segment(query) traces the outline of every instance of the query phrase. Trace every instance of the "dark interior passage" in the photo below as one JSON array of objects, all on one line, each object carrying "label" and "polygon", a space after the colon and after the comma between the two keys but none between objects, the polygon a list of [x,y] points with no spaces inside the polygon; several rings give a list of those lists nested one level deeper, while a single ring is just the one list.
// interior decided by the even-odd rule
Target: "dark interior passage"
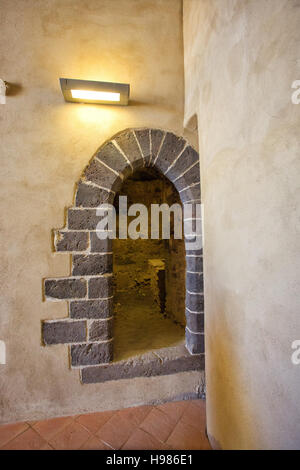
[{"label": "dark interior passage", "polygon": [[[154,240],[150,239],[150,212],[152,203],[162,204],[167,202],[170,206],[174,203],[180,203],[179,195],[171,183],[154,169],[146,169],[136,173],[124,182],[122,189],[115,199],[115,206],[118,212],[118,195],[126,195],[128,199],[128,207],[134,203],[142,203],[148,208],[149,218],[149,238],[135,240],[128,238],[124,240],[117,239],[113,241],[114,265],[114,359],[119,360],[154,349],[173,346],[184,340],[185,312],[185,253],[183,240],[175,240],[172,234],[174,228],[171,223],[171,240],[160,239]],[[128,223],[135,218],[129,216]]]}]

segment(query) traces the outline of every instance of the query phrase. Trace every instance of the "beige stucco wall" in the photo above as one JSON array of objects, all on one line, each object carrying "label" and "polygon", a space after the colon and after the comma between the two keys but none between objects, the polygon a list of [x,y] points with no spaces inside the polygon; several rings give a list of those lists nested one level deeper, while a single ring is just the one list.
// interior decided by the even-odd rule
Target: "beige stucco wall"
[{"label": "beige stucco wall", "polygon": [[[7,343],[7,365],[0,365],[0,422],[40,418],[135,405],[161,399],[167,399],[196,390],[199,380],[199,373],[185,373],[170,377],[142,379],[94,385],[80,385],[78,371],[69,371],[67,347],[63,345],[48,347],[41,346],[41,320],[61,317],[68,314],[66,304],[58,302],[42,303],[42,277],[69,275],[69,256],[51,253],[51,229],[64,224],[64,208],[72,204],[75,183],[94,152],[105,140],[124,128],[139,126],[161,127],[182,134],[183,98],[182,10],[180,0],[1,0],[0,29],[0,52],[1,78],[14,84],[14,96],[7,96],[7,104],[0,106],[1,197],[0,202],[1,224],[1,269],[0,338]],[[130,83],[132,101],[130,107],[119,107],[67,104],[63,101],[58,82],[59,77],[79,78]]]},{"label": "beige stucco wall", "polygon": [[205,219],[205,261],[206,341],[207,419],[208,431],[214,445],[227,449],[243,449],[300,448],[300,367],[291,363],[291,342],[300,338],[300,225],[299,221],[300,171],[300,106],[291,103],[292,82],[300,77],[300,0],[184,0],[185,89],[186,97],[185,120],[197,113],[199,126],[199,145]]}]

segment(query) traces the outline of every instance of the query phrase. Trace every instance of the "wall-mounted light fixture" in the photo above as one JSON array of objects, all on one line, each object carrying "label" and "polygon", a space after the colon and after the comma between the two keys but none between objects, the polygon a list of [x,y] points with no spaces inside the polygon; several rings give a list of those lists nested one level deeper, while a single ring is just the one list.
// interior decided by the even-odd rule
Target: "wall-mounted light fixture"
[{"label": "wall-mounted light fixture", "polygon": [[128,104],[130,88],[130,84],[125,84],[105,82],[72,79],[60,78],[61,90],[66,101],[73,102],[95,103],[102,104],[124,105]]}]

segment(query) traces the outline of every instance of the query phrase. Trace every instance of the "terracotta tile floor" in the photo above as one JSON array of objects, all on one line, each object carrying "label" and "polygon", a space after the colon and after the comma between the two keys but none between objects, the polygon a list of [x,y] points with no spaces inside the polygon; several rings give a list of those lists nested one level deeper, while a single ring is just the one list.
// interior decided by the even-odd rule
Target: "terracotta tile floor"
[{"label": "terracotta tile floor", "polygon": [[190,450],[194,449],[209,450],[210,446],[205,434],[205,400],[191,400],[189,401],[171,402],[156,406],[143,406],[115,411],[100,412],[72,417],[58,418],[36,422],[28,422],[5,425],[0,425],[0,450],[24,450],[80,449],[110,450],[115,449],[137,450],[150,449],[159,450],[163,449]]}]

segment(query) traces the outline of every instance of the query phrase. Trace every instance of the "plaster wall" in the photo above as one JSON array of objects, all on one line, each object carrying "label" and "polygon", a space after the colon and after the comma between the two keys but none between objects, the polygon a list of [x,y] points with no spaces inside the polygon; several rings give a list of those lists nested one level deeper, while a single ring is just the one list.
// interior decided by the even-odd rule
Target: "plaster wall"
[{"label": "plaster wall", "polygon": [[292,82],[300,78],[299,58],[300,44],[300,0],[184,0],[185,123],[196,113],[198,117],[199,148],[205,220],[204,225],[205,242],[204,250],[205,318],[207,400],[207,428],[213,446],[228,449],[300,449],[300,366],[291,364],[292,341],[300,338],[300,257],[300,241],[299,230],[300,164],[299,153],[300,105],[291,104]]},{"label": "plaster wall", "polygon": [[[95,385],[80,385],[77,370],[70,371],[65,346],[59,345],[45,348],[41,344],[41,319],[60,318],[67,315],[66,304],[58,302],[42,303],[42,277],[69,276],[70,269],[68,255],[51,253],[51,228],[64,226],[62,208],[72,205],[74,186],[84,168],[98,147],[115,133],[128,127],[160,127],[182,134],[183,102],[182,2],[175,0],[20,0],[0,0],[0,50],[1,78],[12,84],[6,105],[0,107],[1,196],[0,201],[1,225],[1,270],[0,339],[6,342],[8,364],[0,366],[0,422],[34,419],[143,404],[196,392],[200,382],[200,376],[197,372]],[[100,106],[65,103],[59,90],[58,77],[76,78],[131,83],[131,103],[129,107]]]}]

